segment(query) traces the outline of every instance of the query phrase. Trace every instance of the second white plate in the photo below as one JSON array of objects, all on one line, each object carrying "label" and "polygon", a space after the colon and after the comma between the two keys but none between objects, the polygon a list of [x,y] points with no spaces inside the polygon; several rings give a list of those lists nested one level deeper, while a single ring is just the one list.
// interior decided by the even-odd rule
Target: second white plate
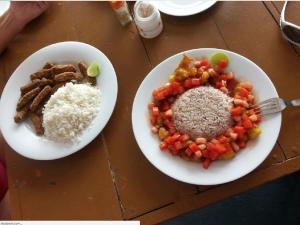
[{"label": "second white plate", "polygon": [[[33,54],[23,61],[11,76],[6,85],[3,91],[0,102],[0,126],[3,136],[10,147],[20,154],[31,159],[42,160],[49,160],[61,158],[67,156],[80,150],[93,140],[102,130],[108,121],[112,113],[116,103],[118,86],[117,85],[117,80],[115,71],[109,59],[98,49],[88,44],[77,42],[60,42],[43,48]],[[68,63],[72,63],[76,64],[80,61],[84,61],[89,64],[93,61],[98,62],[101,66],[101,74],[97,78],[97,84],[102,93],[99,113],[93,121],[90,127],[83,131],[79,142],[73,145],[56,143],[48,140],[44,137],[38,137],[27,123],[16,124],[13,119],[15,114],[16,105],[20,95],[20,87],[30,81],[29,75],[43,67],[44,64],[49,61],[59,64]]]}]

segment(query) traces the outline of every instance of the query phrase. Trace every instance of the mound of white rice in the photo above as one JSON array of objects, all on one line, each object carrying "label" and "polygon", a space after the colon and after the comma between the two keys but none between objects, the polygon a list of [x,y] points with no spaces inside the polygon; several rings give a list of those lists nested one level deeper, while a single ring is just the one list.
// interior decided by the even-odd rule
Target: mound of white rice
[{"label": "mound of white rice", "polygon": [[189,134],[193,138],[203,137],[211,139],[223,133],[232,126],[232,122],[231,115],[229,110],[232,106],[232,98],[228,96],[219,90],[212,87],[206,86],[202,86],[197,88],[191,89],[187,91],[178,98],[174,103],[172,107],[173,115],[174,115],[173,119],[176,129],[183,133]]},{"label": "mound of white rice", "polygon": [[43,126],[45,130],[45,136],[48,138],[57,142],[72,143],[79,140],[79,136],[83,130],[87,128],[95,117],[99,111],[100,102],[101,98],[101,93],[99,89],[91,86],[87,84],[77,84],[67,83],[65,86],[57,90],[51,97],[45,106],[43,113]]}]

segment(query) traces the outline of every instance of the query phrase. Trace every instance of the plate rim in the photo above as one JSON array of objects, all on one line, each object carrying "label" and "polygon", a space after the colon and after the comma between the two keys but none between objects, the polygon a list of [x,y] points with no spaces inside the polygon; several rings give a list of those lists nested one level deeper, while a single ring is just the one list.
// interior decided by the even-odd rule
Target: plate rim
[{"label": "plate rim", "polygon": [[[116,104],[118,96],[118,81],[116,72],[114,67],[110,59],[99,49],[94,46],[87,43],[76,41],[61,41],[63,42],[58,42],[50,44],[40,48],[29,55],[25,58],[23,60],[16,68],[10,76],[6,83],[0,96],[0,108],[4,104],[2,98],[3,94],[9,90],[7,85],[13,77],[14,75],[21,65],[34,55],[39,53],[41,51],[54,46],[65,45],[73,45],[84,46],[88,47],[97,51],[104,56],[107,61],[108,65],[113,69],[112,72],[114,76],[114,82],[113,80],[115,91],[115,95],[111,105],[111,109],[110,109],[106,120],[104,120],[102,129],[99,129],[95,134],[91,136],[90,140],[86,142],[81,148],[76,147],[72,152],[67,152],[58,156],[46,157],[36,157],[29,154],[25,154],[24,152],[21,152],[12,147],[12,143],[8,141],[6,132],[3,131],[3,120],[0,120],[0,131],[5,141],[13,151],[24,157],[35,160],[45,161],[50,160],[55,160],[67,157],[85,149],[85,147],[98,137],[101,133],[109,121],[114,111]],[[100,89],[102,97],[103,95],[102,90]],[[75,142],[73,146],[77,145]],[[29,77],[31,75],[28,75],[28,79]],[[94,122],[92,121],[91,125]],[[1,111],[0,114],[1,116]]]},{"label": "plate rim", "polygon": [[[187,13],[178,14],[174,13],[172,13],[172,11],[165,10],[165,9],[160,7],[161,1],[152,1],[152,2],[159,11],[164,13],[170,16],[184,17],[188,16],[192,16],[200,13],[210,8],[218,2],[219,1],[213,0],[208,0],[207,2],[211,3],[209,4],[205,7],[201,9],[200,10],[196,8],[196,9],[191,12]],[[158,2],[160,3],[157,3]]]},{"label": "plate rim", "polygon": [[[278,139],[281,130],[282,122],[282,112],[278,113],[279,125],[278,130],[274,138],[274,144],[270,145],[270,149],[266,155],[266,156],[262,158],[259,163],[252,168],[248,169],[242,174],[237,176],[233,176],[232,178],[225,180],[224,179],[217,182],[194,182],[187,179],[184,179],[172,176],[164,171],[153,162],[149,158],[145,151],[141,147],[142,145],[140,139],[138,137],[134,122],[135,120],[134,114],[135,114],[138,95],[141,91],[143,85],[150,73],[158,67],[170,60],[184,54],[190,54],[191,52],[195,52],[200,50],[204,50],[220,51],[229,53],[242,58],[248,62],[248,63],[252,64],[265,75],[266,79],[271,83],[274,93],[278,98],[278,93],[272,81],[269,76],[265,73],[263,69],[261,68],[255,63],[249,59],[244,56],[232,51],[224,49],[216,48],[196,48],[192,49],[188,49],[175,54],[170,56],[166,58],[150,70],[141,83],[136,92],[132,106],[131,123],[134,136],[140,150],[149,162],[158,170],[169,177],[182,182],[194,185],[216,185],[228,183],[239,179],[249,174],[254,171],[257,167],[263,163],[264,161],[270,154],[274,148]],[[150,131],[150,126],[149,129]]]}]

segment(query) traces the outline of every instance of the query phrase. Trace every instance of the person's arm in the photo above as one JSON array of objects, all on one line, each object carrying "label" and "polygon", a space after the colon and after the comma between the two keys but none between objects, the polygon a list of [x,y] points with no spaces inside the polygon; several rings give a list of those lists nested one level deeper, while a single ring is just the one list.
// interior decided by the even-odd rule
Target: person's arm
[{"label": "person's arm", "polygon": [[44,12],[48,7],[50,3],[40,1],[38,2],[11,2],[11,5],[7,12],[4,13],[0,18],[0,55],[6,47],[25,26],[29,22]]}]

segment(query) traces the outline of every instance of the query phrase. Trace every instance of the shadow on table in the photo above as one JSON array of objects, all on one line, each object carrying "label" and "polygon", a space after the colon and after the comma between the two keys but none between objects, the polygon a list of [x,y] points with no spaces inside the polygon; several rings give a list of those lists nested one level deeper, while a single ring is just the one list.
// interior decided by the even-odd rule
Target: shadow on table
[{"label": "shadow on table", "polygon": [[263,225],[270,225],[268,224],[277,225],[300,225],[300,172],[298,172],[265,185],[225,200],[202,209],[197,210],[164,223],[161,225],[180,225],[178,224],[199,225],[248,225],[252,224]]}]

